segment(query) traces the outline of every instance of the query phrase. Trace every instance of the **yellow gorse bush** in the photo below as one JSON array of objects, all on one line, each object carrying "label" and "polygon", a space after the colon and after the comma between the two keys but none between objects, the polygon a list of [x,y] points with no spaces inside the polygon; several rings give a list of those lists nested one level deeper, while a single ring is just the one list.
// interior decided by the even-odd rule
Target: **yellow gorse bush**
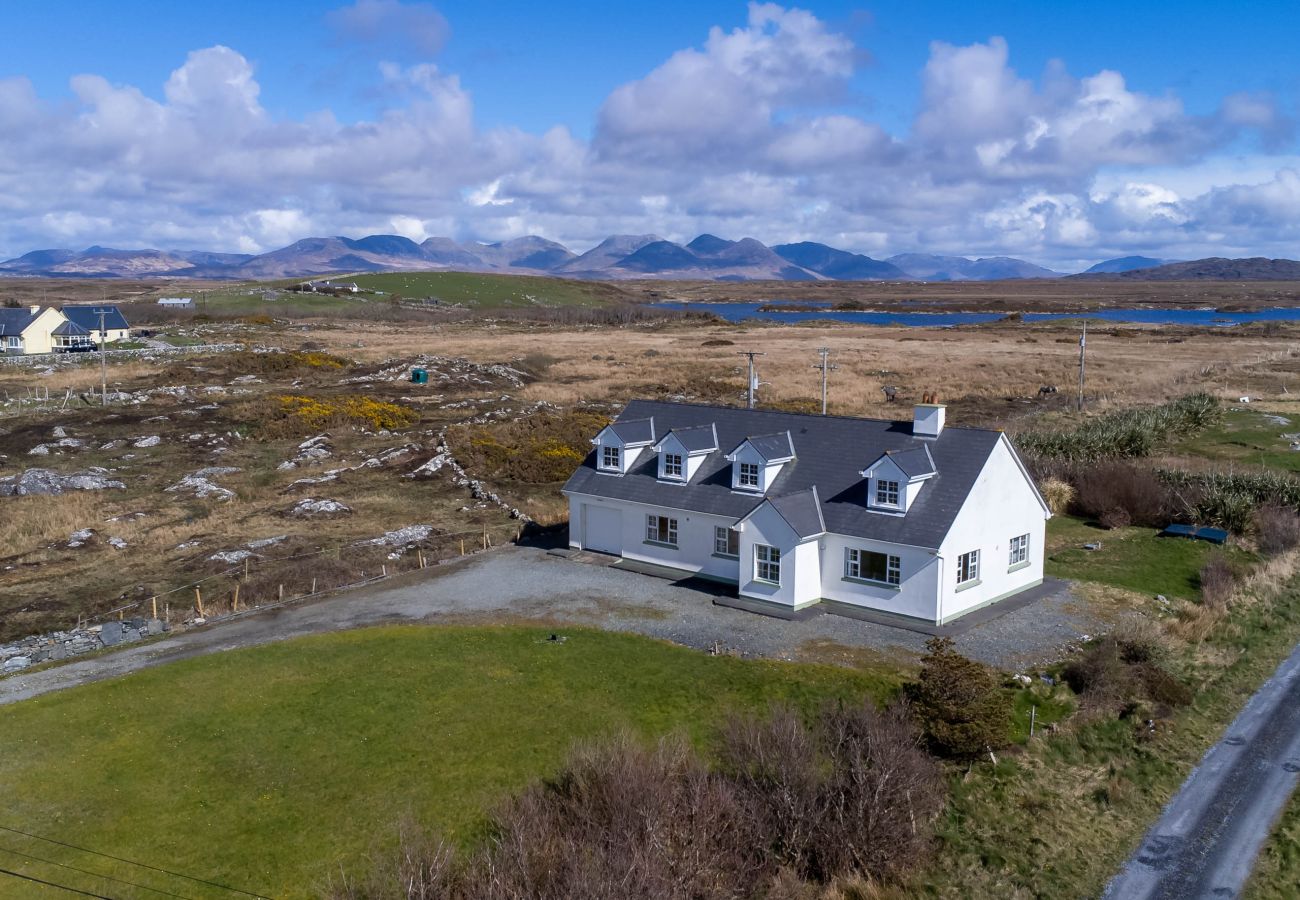
[{"label": "yellow gorse bush", "polygon": [[283,411],[313,429],[341,425],[351,425],[374,430],[393,430],[409,427],[418,421],[418,414],[412,409],[396,404],[359,395],[350,395],[334,398],[321,398],[293,395],[287,395],[280,398]]}]

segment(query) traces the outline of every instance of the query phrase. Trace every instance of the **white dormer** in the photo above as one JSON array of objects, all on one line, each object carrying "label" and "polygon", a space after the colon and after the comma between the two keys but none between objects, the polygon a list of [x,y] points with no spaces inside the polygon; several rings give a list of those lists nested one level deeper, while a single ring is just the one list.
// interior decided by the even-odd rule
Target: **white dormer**
[{"label": "white dormer", "polygon": [[592,441],[596,449],[595,467],[599,472],[615,475],[625,475],[645,448],[654,443],[654,419],[617,421],[601,430]]},{"label": "white dormer", "polygon": [[731,486],[733,490],[762,494],[767,492],[785,465],[795,459],[795,454],[790,433],[786,431],[775,434],[748,437],[725,457],[732,462],[732,473]]},{"label": "white dormer", "polygon": [[692,479],[707,456],[718,449],[718,444],[715,425],[710,425],[671,429],[652,449],[658,455],[657,476],[661,482],[686,484]]},{"label": "white dormer", "polygon": [[899,451],[888,451],[860,473],[866,480],[866,506],[871,510],[884,513],[905,514],[919,494],[925,481],[938,473],[928,446],[921,446]]}]

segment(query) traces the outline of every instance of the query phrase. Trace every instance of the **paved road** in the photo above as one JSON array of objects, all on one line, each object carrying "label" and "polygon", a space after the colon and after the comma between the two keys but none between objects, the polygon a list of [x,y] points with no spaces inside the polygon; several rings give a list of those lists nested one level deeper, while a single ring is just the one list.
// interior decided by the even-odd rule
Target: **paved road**
[{"label": "paved road", "polygon": [[[102,655],[43,670],[0,678],[0,705],[180,659],[316,633],[395,622],[445,622],[522,621],[588,625],[638,633],[701,649],[717,644],[745,655],[784,659],[852,660],[854,652],[912,657],[922,649],[927,636],[888,626],[830,615],[790,622],[714,605],[711,595],[663,579],[550,556],[537,548],[509,546],[450,564],[398,577],[365,588],[176,634],[156,643],[129,646]],[[961,652],[1006,669],[1059,656],[1059,647],[1097,630],[1099,624],[1067,589],[974,627],[956,639]]]},{"label": "paved road", "polygon": [[1108,886],[1103,896],[1115,900],[1183,900],[1236,897],[1249,877],[1257,856],[1300,778],[1300,649],[1299,645],[1248,703],[1217,744],[1210,748],[1119,875]]}]

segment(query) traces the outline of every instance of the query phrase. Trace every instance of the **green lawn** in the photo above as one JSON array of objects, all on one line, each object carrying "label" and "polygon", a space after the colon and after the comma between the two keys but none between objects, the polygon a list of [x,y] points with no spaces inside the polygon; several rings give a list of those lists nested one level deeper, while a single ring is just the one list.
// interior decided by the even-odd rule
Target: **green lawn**
[{"label": "green lawn", "polygon": [[1218,422],[1200,432],[1177,441],[1170,448],[1170,453],[1208,459],[1220,463],[1266,467],[1291,472],[1300,472],[1300,453],[1290,449],[1291,438],[1285,438],[1281,435],[1300,433],[1300,414],[1280,414],[1264,412],[1256,408],[1227,409]]},{"label": "green lawn", "polygon": [[[396,626],[325,635],[192,659],[0,708],[0,823],[281,897],[309,895],[339,862],[355,863],[408,812],[463,839],[473,839],[488,807],[529,781],[554,772],[572,742],[626,728],[650,737],[680,729],[703,741],[728,712],[786,699],[808,707],[829,698],[889,695],[897,686],[896,673],[714,657],[641,637],[567,628],[565,643],[551,644],[540,629]],[[7,835],[0,845],[92,868],[107,863]],[[67,881],[69,874],[0,853],[3,867]],[[111,894],[110,884],[79,876],[78,886]],[[37,888],[29,895],[5,881],[0,895],[44,897]],[[120,867],[105,869],[127,878],[140,874]],[[181,893],[184,884],[152,883]]]},{"label": "green lawn", "polygon": [[[1076,516],[1056,516],[1048,524],[1046,574],[1052,577],[1109,584],[1151,596],[1158,594],[1185,599],[1196,599],[1199,589],[1199,571],[1213,552],[1226,552],[1230,559],[1244,566],[1254,560],[1251,555],[1234,548],[1219,548],[1207,542],[1157,536],[1156,529],[1135,527],[1106,530],[1089,524]],[[1093,552],[1083,549],[1084,544],[1101,541],[1102,549]]]}]

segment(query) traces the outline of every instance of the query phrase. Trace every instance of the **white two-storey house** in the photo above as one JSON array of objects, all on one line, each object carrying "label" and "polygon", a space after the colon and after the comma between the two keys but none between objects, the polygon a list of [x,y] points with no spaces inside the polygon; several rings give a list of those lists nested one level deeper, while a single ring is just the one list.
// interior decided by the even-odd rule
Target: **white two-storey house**
[{"label": "white two-storey house", "polygon": [[1050,513],[1007,436],[999,431],[945,426],[945,408],[938,403],[916,405],[912,421],[901,422],[634,400],[616,420],[593,438],[594,450],[564,486],[570,506],[570,545],[735,585],[736,596],[718,601],[784,618],[819,611],[889,617],[940,625],[1042,583],[1045,528]]}]

